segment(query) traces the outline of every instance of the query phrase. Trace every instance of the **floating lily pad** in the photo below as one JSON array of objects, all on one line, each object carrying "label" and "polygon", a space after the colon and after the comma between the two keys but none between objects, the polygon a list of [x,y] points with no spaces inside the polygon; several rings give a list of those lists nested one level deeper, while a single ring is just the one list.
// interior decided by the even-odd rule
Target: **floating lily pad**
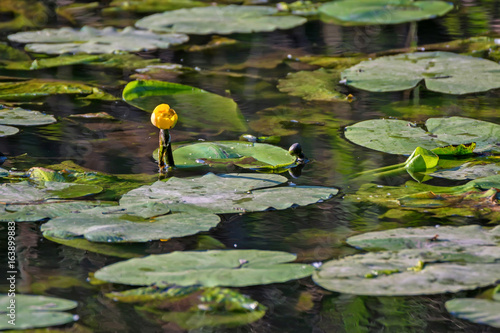
[{"label": "floating lily pad", "polygon": [[[28,295],[16,294],[14,298],[4,294],[0,296],[0,330],[11,329],[21,329],[40,328],[66,324],[78,320],[78,316],[69,313],[61,312],[73,309],[77,307],[77,303],[73,301],[54,297],[50,297],[35,295]],[[14,318],[9,318],[9,306],[14,303]],[[14,319],[15,326],[9,323],[10,319]]]},{"label": "floating lily pad", "polygon": [[112,0],[108,8],[103,9],[103,14],[113,14],[122,12],[147,13],[155,13],[180,9],[184,8],[201,7],[209,5],[203,2],[192,0],[136,0],[130,1],[116,0]]},{"label": "floating lily pad", "polygon": [[40,221],[48,218],[52,218],[70,213],[70,212],[88,209],[98,206],[105,206],[106,204],[100,202],[80,201],[82,200],[74,201],[66,201],[48,200],[41,203],[33,203],[29,205],[19,204],[21,205],[14,204],[0,205],[0,221],[6,222],[10,221],[19,222],[29,222]]},{"label": "floating lily pad", "polygon": [[484,299],[464,298],[458,298],[446,302],[445,305],[447,310],[456,317],[468,320],[480,324],[489,325],[500,329],[500,301],[496,301]]},{"label": "floating lily pad", "polygon": [[410,154],[418,146],[428,149],[453,145],[468,144],[472,142],[476,143],[475,152],[500,152],[500,125],[484,121],[460,117],[452,117],[448,118],[431,118],[426,121],[425,129],[407,121],[392,119],[380,119],[363,121],[345,128],[345,138],[359,145],[376,150],[394,154]]},{"label": "floating lily pad", "polygon": [[94,95],[98,95],[99,99],[108,100],[115,100],[116,98],[95,87],[75,82],[56,81],[39,79],[33,79],[28,81],[16,82],[0,82],[0,100],[17,101],[28,101],[37,98],[60,94],[81,95],[89,97]]},{"label": "floating lily pad", "polygon": [[393,296],[435,294],[473,289],[493,284],[497,281],[500,271],[500,267],[497,263],[500,258],[500,247],[498,243],[500,227],[491,230],[490,239],[485,239],[486,232],[478,226],[469,226],[457,231],[450,227],[441,229],[429,228],[422,232],[415,231],[415,229],[394,230],[357,236],[353,242],[358,246],[366,245],[370,248],[385,249],[393,249],[389,251],[374,252],[346,257],[340,260],[333,260],[323,264],[313,277],[314,281],[324,288],[339,292],[366,295]]},{"label": "floating lily pad", "polygon": [[159,48],[168,48],[169,46],[183,43],[188,40],[188,36],[181,34],[159,34],[149,31],[138,30],[128,27],[120,31],[111,27],[99,29],[86,26],[78,30],[69,28],[53,29],[45,29],[40,31],[30,32],[21,32],[14,34],[8,36],[9,40],[20,43],[34,43],[32,44],[27,44],[25,48],[28,52],[51,54],[63,54],[88,53],[92,54],[124,52],[134,52],[148,50],[155,50]]},{"label": "floating lily pad", "polygon": [[18,133],[19,131],[19,129],[15,127],[9,126],[0,125],[0,137],[10,136]]},{"label": "floating lily pad", "polygon": [[215,214],[194,214],[184,213],[164,215],[168,210],[165,205],[157,204],[158,208],[145,214],[136,210],[144,209],[147,205],[135,205],[127,208],[120,206],[108,208],[99,208],[62,215],[51,220],[42,226],[41,230],[45,236],[67,239],[82,237],[93,242],[145,242],[156,240],[167,239],[195,234],[201,231],[206,231],[217,225],[221,219]]},{"label": "floating lily pad", "polygon": [[343,94],[338,91],[337,85],[340,79],[339,73],[334,71],[329,71],[322,69],[315,71],[302,71],[290,74],[284,79],[279,79],[278,89],[293,96],[301,97],[306,100],[333,101],[347,101],[346,95]]},{"label": "floating lily pad", "polygon": [[377,92],[399,91],[414,88],[423,80],[428,90],[451,94],[464,94],[487,91],[493,89],[500,88],[499,64],[489,60],[446,52],[422,52],[420,53],[410,53],[381,57],[374,60],[364,61],[342,72],[341,77],[346,80],[346,84],[359,89]]},{"label": "floating lily pad", "polygon": [[485,161],[478,161],[474,162],[467,162],[457,167],[449,169],[445,169],[436,171],[430,174],[430,175],[434,177],[450,179],[457,180],[470,180],[492,176],[500,173],[500,165],[496,163],[493,163]]},{"label": "floating lily pad", "polygon": [[159,255],[153,255],[143,258],[129,260],[104,267],[95,273],[96,278],[105,281],[133,285],[172,284],[183,286],[198,285],[210,287],[217,286],[228,286],[237,287],[284,282],[309,276],[315,268],[306,264],[290,264],[289,262],[295,260],[296,256],[289,253],[277,251],[245,250],[213,250],[201,252],[194,251],[176,252]]},{"label": "floating lily pad", "polygon": [[230,5],[228,6],[215,6],[186,9],[181,9],[152,15],[141,19],[136,22],[137,27],[148,29],[155,31],[172,32],[177,32],[191,34],[220,34],[245,33],[271,31],[278,29],[289,29],[301,25],[307,21],[305,18],[294,16],[273,16],[278,12],[276,8],[260,6],[248,6]]},{"label": "floating lily pad", "polygon": [[[186,145],[176,148],[173,152],[174,159],[177,167],[197,167],[205,165],[214,166],[220,165],[225,166],[235,165],[243,168],[256,169],[268,169],[287,168],[295,166],[296,158],[290,155],[288,151],[282,148],[268,144],[262,143],[252,143],[237,141],[222,141],[218,142],[208,142]],[[158,159],[157,149],[153,155],[155,159]]]},{"label": "floating lily pad", "polygon": [[164,203],[174,212],[199,212],[219,214],[224,213],[237,213],[253,211],[263,211],[269,209],[285,209],[299,205],[307,205],[331,198],[339,191],[334,188],[315,186],[291,186],[266,188],[282,184],[288,180],[284,177],[272,174],[235,174],[217,175],[209,173],[201,177],[185,178],[172,177],[167,182],[159,181],[149,186],[144,186],[131,191],[121,197],[120,205],[160,202]]},{"label": "floating lily pad", "polygon": [[176,110],[179,116],[178,126],[180,125],[185,128],[203,129],[205,131],[208,129],[220,131],[225,130],[240,132],[246,131],[246,125],[236,103],[232,99],[220,96],[200,89],[185,85],[167,82],[148,80],[141,80],[129,82],[123,91],[123,99],[128,103],[143,110],[150,112],[159,104],[166,103]]},{"label": "floating lily pad", "polygon": [[46,125],[51,124],[56,122],[56,119],[52,115],[48,115],[37,111],[33,111],[27,110],[20,108],[4,108],[0,107],[0,124],[5,125],[28,126],[33,126]]},{"label": "floating lily pad", "polygon": [[454,8],[451,3],[443,1],[423,1],[401,0],[341,0],[323,4],[319,9],[319,13],[333,18],[346,25],[365,25],[396,24],[417,21],[434,18],[445,14]]}]

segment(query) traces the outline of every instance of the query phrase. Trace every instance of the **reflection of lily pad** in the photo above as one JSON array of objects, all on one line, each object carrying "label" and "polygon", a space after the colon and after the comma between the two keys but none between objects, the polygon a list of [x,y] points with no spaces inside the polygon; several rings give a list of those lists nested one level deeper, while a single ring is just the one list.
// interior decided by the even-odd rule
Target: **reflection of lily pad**
[{"label": "reflection of lily pad", "polygon": [[248,33],[266,31],[273,31],[277,29],[289,29],[300,25],[306,22],[305,18],[294,16],[272,16],[277,13],[277,9],[271,7],[257,6],[248,6],[230,5],[228,6],[218,6],[202,7],[187,9],[183,9],[156,14],[143,18],[136,22],[137,27],[148,29],[155,31],[176,32],[191,34],[213,34]]},{"label": "reflection of lily pad", "polygon": [[[79,317],[69,313],[61,312],[76,308],[77,302],[59,298],[34,295],[26,295],[16,294],[15,297],[9,297],[6,295],[0,295],[0,329],[25,329],[61,325],[72,322]],[[8,314],[10,304],[15,304],[14,321],[15,325],[9,324],[10,318]],[[10,303],[13,299],[16,303]]]},{"label": "reflection of lily pad", "polygon": [[413,88],[424,80],[427,89],[448,94],[464,94],[487,91],[493,89],[500,88],[500,65],[492,61],[474,57],[459,55],[447,52],[422,52],[420,53],[410,53],[381,57],[374,60],[364,61],[342,72],[341,77],[345,79],[347,85],[360,89],[377,92],[399,91]]},{"label": "reflection of lily pad", "polygon": [[236,287],[284,282],[309,276],[315,268],[305,264],[293,264],[287,263],[296,259],[295,255],[284,252],[274,251],[248,250],[214,250],[212,251],[198,252],[194,251],[176,252],[160,255],[153,255],[143,258],[133,259],[106,266],[95,273],[96,278],[105,281],[133,285],[172,284],[183,286],[195,285],[208,286],[231,286]]},{"label": "reflection of lily pad", "polygon": [[51,115],[44,114],[40,112],[36,111],[31,111],[20,108],[0,108],[0,124],[4,125],[27,126],[33,126],[46,125],[51,124],[56,122],[56,119]]},{"label": "reflection of lily pad", "polygon": [[112,53],[120,51],[133,52],[148,50],[154,50],[160,48],[167,48],[171,45],[181,44],[188,40],[188,36],[181,34],[157,34],[150,31],[137,30],[129,27],[119,31],[114,28],[109,27],[102,29],[97,29],[87,26],[77,30],[69,28],[53,29],[45,29],[40,31],[30,32],[21,32],[14,34],[8,36],[9,40],[20,43],[34,43],[26,45],[26,50],[30,52],[52,54],[97,53]]},{"label": "reflection of lily pad", "polygon": [[123,92],[123,98],[126,102],[143,110],[151,112],[159,104],[166,103],[176,110],[179,115],[179,124],[185,128],[210,129],[219,131],[223,129],[231,131],[241,132],[246,130],[246,125],[236,103],[232,99],[224,97],[193,87],[180,84],[160,81],[139,80],[128,83]]},{"label": "reflection of lily pad", "polygon": [[322,69],[315,71],[303,71],[290,74],[284,79],[279,80],[278,89],[282,92],[288,93],[293,96],[301,97],[306,100],[335,101],[347,101],[346,96],[343,94],[337,91],[337,84],[340,78],[338,72],[329,71]]},{"label": "reflection of lily pad", "polygon": [[459,318],[466,319],[479,324],[482,324],[500,328],[500,300],[494,301],[485,299],[463,298],[458,298],[446,302],[445,304],[446,308],[450,313]]},{"label": "reflection of lily pad", "polygon": [[376,150],[394,154],[409,154],[418,146],[428,149],[453,145],[467,144],[472,142],[476,143],[475,152],[483,152],[487,151],[500,152],[499,144],[500,142],[500,125],[484,121],[460,117],[452,117],[448,118],[430,118],[425,122],[426,130],[412,123],[406,121],[393,119],[380,119],[363,121],[345,128],[345,137],[349,140],[359,145]]},{"label": "reflection of lily pad", "polygon": [[[216,166],[220,165],[225,166],[235,165],[243,168],[256,169],[266,169],[285,168],[294,166],[296,158],[290,155],[288,151],[273,145],[262,143],[252,143],[237,141],[222,141],[218,142],[210,142],[185,145],[175,149],[172,153],[177,167],[197,167],[205,165]],[[156,152],[153,157],[157,159],[158,155]]]},{"label": "reflection of lily pad", "polygon": [[377,25],[384,24],[396,24],[416,21],[428,19],[443,15],[450,11],[454,7],[451,3],[443,1],[423,1],[401,0],[338,0],[340,1],[329,2],[322,5],[319,9],[320,13],[333,18],[346,25],[361,24],[373,24]]},{"label": "reflection of lily pad", "polygon": [[[421,232],[410,229],[386,231],[382,233],[370,233],[355,237],[352,244],[380,249],[391,249],[391,251],[372,252],[346,257],[340,260],[333,260],[326,263],[313,276],[314,281],[326,289],[340,292],[364,295],[395,296],[433,294],[473,289],[495,283],[500,275],[500,267],[497,263],[500,258],[500,247],[498,243],[500,227],[491,230],[490,235],[478,226],[468,226],[456,231],[454,227],[428,228]],[[489,235],[489,239],[485,239],[485,235]]]},{"label": "reflection of lily pad", "polygon": [[149,186],[142,186],[123,195],[120,201],[120,205],[160,202],[164,203],[174,212],[182,211],[186,212],[225,213],[237,213],[251,211],[263,211],[271,208],[278,209],[286,209],[298,205],[306,205],[328,199],[339,191],[334,188],[315,186],[291,186],[266,188],[282,184],[288,180],[284,177],[272,174],[235,174],[217,175],[210,173],[201,177],[185,178],[172,177],[167,182],[159,181]]},{"label": "reflection of lily pad", "polygon": [[45,236],[70,239],[83,236],[88,240],[94,242],[146,242],[154,240],[167,239],[195,234],[201,231],[206,231],[218,224],[221,219],[215,214],[194,214],[184,213],[164,215],[152,218],[139,218],[127,214],[127,210],[119,206],[108,208],[95,208],[94,212],[84,211],[77,213],[70,213],[55,218],[43,225],[41,230]]}]

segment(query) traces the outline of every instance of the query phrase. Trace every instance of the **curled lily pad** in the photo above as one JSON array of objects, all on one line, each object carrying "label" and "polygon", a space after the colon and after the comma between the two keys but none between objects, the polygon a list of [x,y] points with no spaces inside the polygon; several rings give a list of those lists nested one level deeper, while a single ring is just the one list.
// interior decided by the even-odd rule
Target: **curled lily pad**
[{"label": "curled lily pad", "polygon": [[[93,242],[146,242],[154,240],[167,239],[195,234],[201,231],[206,231],[218,224],[221,219],[215,214],[193,214],[185,213],[162,215],[166,213],[160,211],[159,216],[152,218],[137,217],[128,213],[135,211],[134,207],[126,208],[118,206],[109,208],[97,208],[92,211],[83,211],[76,213],[70,213],[54,218],[42,226],[43,236],[69,239],[81,237]],[[135,209],[140,209],[136,204]]]},{"label": "curled lily pad", "polygon": [[341,292],[364,295],[395,296],[433,294],[473,289],[495,283],[500,273],[500,267],[497,263],[500,258],[500,248],[498,240],[499,228],[492,229],[489,241],[484,236],[489,234],[477,226],[465,227],[458,232],[451,227],[440,229],[433,228],[434,235],[428,238],[430,232],[428,228],[422,233],[413,229],[391,230],[381,233],[367,233],[351,241],[358,246],[381,249],[388,248],[392,251],[373,252],[346,257],[340,260],[333,260],[326,263],[313,276],[314,281],[326,289]]},{"label": "curled lily pad", "polygon": [[247,250],[213,250],[200,252],[194,251],[176,252],[160,255],[153,255],[143,258],[129,260],[104,267],[95,273],[96,278],[104,281],[132,285],[173,284],[183,286],[198,285],[210,287],[217,286],[229,286],[236,287],[284,282],[309,276],[315,268],[306,264],[294,264],[289,262],[295,260],[296,256],[289,253],[277,251]]},{"label": "curled lily pad", "polygon": [[52,54],[62,54],[89,53],[93,54],[108,53],[115,53],[120,51],[129,52],[134,52],[146,50],[154,50],[160,48],[168,48],[169,46],[183,43],[188,40],[188,36],[181,34],[159,34],[149,31],[137,30],[131,27],[119,31],[111,27],[99,29],[86,26],[78,30],[69,28],[53,29],[45,29],[40,31],[30,32],[21,32],[14,34],[8,36],[9,40],[21,43],[34,43],[25,45],[26,50],[30,52]]},{"label": "curled lily pad", "polygon": [[322,5],[319,9],[320,14],[326,15],[327,17],[331,17],[343,24],[348,25],[354,25],[358,24],[365,25],[373,24],[377,25],[384,24],[396,24],[416,21],[428,19],[443,15],[450,11],[454,7],[451,3],[443,1],[423,1],[401,0],[339,0],[341,1],[328,2]]},{"label": "curled lily pad", "polygon": [[451,117],[447,118],[429,118],[425,124],[426,129],[407,121],[392,119],[380,119],[363,121],[345,128],[345,138],[359,145],[376,150],[394,154],[409,154],[418,146],[431,150],[438,147],[475,143],[475,152],[500,152],[500,125],[484,121],[461,117]]},{"label": "curled lily pad", "polygon": [[[66,324],[78,320],[78,316],[68,313],[63,312],[77,307],[77,302],[60,298],[34,295],[28,295],[16,294],[14,298],[4,294],[0,296],[0,330],[13,329],[21,329],[40,328]],[[14,314],[11,318],[9,306],[13,306],[14,310]]]},{"label": "curled lily pad", "polygon": [[121,197],[120,205],[160,202],[165,204],[174,212],[201,212],[218,214],[223,213],[238,213],[252,211],[263,211],[269,209],[286,209],[298,205],[305,205],[328,199],[337,194],[338,190],[334,188],[315,186],[291,186],[268,188],[274,186],[279,185],[287,181],[285,177],[272,174],[227,174],[217,175],[209,173],[201,177],[183,178],[171,177],[167,182],[159,181],[149,186],[144,186],[131,191]]},{"label": "curled lily pad", "polygon": [[0,107],[0,124],[4,125],[27,126],[33,126],[46,125],[51,124],[56,122],[56,119],[52,115],[48,115],[37,111],[33,111],[27,110],[20,108],[4,108]]},{"label": "curled lily pad", "polygon": [[446,302],[445,305],[447,310],[456,317],[468,320],[480,324],[489,325],[500,329],[500,301],[496,301],[485,299],[463,298],[458,298]]},{"label": "curled lily pad", "polygon": [[[176,148],[173,152],[175,162],[177,167],[197,167],[205,165],[216,166],[220,165],[225,166],[235,165],[243,168],[256,169],[270,169],[287,168],[295,166],[296,158],[291,155],[288,151],[282,148],[268,144],[260,143],[247,143],[239,141],[222,141],[218,142],[208,142],[186,145]],[[156,160],[158,156],[157,150],[153,155]]]},{"label": "curled lily pad", "polygon": [[202,129],[205,131],[209,129],[220,131],[221,129],[240,132],[246,130],[246,125],[236,103],[232,99],[224,97],[193,87],[175,83],[149,80],[130,81],[123,90],[123,99],[128,103],[145,111],[152,112],[157,105],[166,103],[176,110],[179,115],[179,120],[178,124],[186,128]]},{"label": "curled lily pad", "polygon": [[282,92],[288,93],[293,96],[301,97],[306,100],[333,101],[347,101],[346,95],[339,92],[337,87],[340,77],[338,72],[321,69],[315,71],[303,71],[290,74],[284,79],[279,80],[278,89]]},{"label": "curled lily pad", "polygon": [[352,86],[359,89],[377,92],[399,91],[413,88],[418,85],[421,81],[425,81],[426,89],[449,94],[466,94],[487,91],[493,89],[500,88],[499,64],[489,60],[446,52],[421,52],[419,53],[410,53],[381,57],[374,60],[364,61],[342,72],[341,76],[348,86]]},{"label": "curled lily pad", "polygon": [[304,18],[295,16],[272,16],[277,13],[277,9],[271,7],[259,6],[248,6],[230,5],[228,6],[214,6],[175,10],[149,16],[141,19],[136,22],[137,27],[148,29],[155,31],[176,32],[191,34],[220,34],[245,33],[267,31],[273,31],[277,29],[289,29],[300,25],[308,21]]}]

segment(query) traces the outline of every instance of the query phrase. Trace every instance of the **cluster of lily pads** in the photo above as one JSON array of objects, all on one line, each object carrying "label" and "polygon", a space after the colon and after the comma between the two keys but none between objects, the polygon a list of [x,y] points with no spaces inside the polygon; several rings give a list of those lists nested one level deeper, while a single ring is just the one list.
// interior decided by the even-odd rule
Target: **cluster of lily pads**
[{"label": "cluster of lily pads", "polygon": [[[398,229],[347,238],[347,244],[368,252],[316,265],[292,262],[298,258],[293,254],[276,251],[250,250],[188,251],[146,256],[119,248],[119,244],[169,240],[208,231],[220,224],[220,214],[255,212],[306,205],[326,200],[339,193],[336,188],[291,185],[285,176],[265,172],[279,172],[296,166],[296,159],[284,149],[261,142],[220,141],[178,145],[173,152],[178,168],[231,167],[260,173],[209,174],[186,178],[172,177],[165,181],[155,181],[151,175],[108,175],[84,169],[69,163],[14,173],[1,169],[0,174],[6,181],[0,185],[1,221],[42,222],[41,231],[45,237],[59,243],[118,256],[128,259],[95,271],[94,280],[144,287],[105,295],[118,301],[133,303],[140,312],[178,323],[182,328],[190,329],[210,325],[239,325],[260,319],[267,311],[263,305],[227,287],[241,287],[283,282],[312,276],[314,282],[328,290],[351,294],[392,296],[434,294],[487,287],[498,282],[500,254],[500,229],[480,226]],[[249,128],[234,100],[198,88],[162,80],[167,73],[196,70],[144,59],[128,52],[169,48],[187,42],[189,33],[194,35],[263,32],[298,27],[308,20],[301,16],[318,15],[323,21],[346,25],[369,24],[395,24],[426,19],[446,14],[454,7],[443,1],[376,0],[341,0],[318,5],[303,3],[277,6],[211,6],[195,1],[170,1],[159,8],[157,2],[115,1],[102,11],[108,15],[122,11],[154,13],[123,29],[93,27],[50,29],[14,33],[7,37],[12,42],[26,44],[24,52],[0,43],[0,69],[34,71],[46,68],[75,65],[136,69],[147,78],[129,82],[123,90],[122,99],[131,105],[148,112],[158,104],[166,102],[190,113],[188,117],[180,117],[179,126],[183,130],[243,133]],[[397,212],[443,215],[481,216],[498,222],[497,190],[500,180],[495,155],[499,151],[500,125],[459,117],[429,119],[424,125],[395,119],[369,120],[345,128],[345,137],[358,145],[388,153],[410,155],[405,163],[366,173],[362,177],[406,169],[417,181],[396,188],[369,183],[353,194],[347,193],[347,200],[373,202],[388,208],[388,216]],[[395,55],[320,58],[304,57],[297,59],[320,69],[293,73],[278,82],[279,91],[311,101],[353,101],[345,93],[347,88],[378,92],[409,90],[424,83],[427,90],[450,94],[464,94],[500,88],[499,65],[493,61],[471,56],[467,50],[455,53],[438,50],[428,52],[399,52]],[[0,83],[0,100],[9,103],[33,101],[55,94],[75,95],[84,100],[100,99],[110,101],[118,99],[96,85],[37,79]],[[16,298],[19,302],[19,328],[44,327],[72,322],[76,317],[64,311],[76,308],[75,302],[60,299],[21,295]],[[455,299],[446,304],[449,311],[461,317],[499,327],[498,287],[490,300]],[[0,136],[17,134],[16,126],[42,126],[56,122],[54,117],[40,112],[5,106],[0,111]],[[472,180],[467,184],[454,187],[438,187],[420,183],[431,177]],[[59,8],[58,14],[72,21],[75,10],[96,10],[96,4]],[[250,124],[252,129],[275,131],[284,124],[263,128],[268,119],[263,111],[261,120]],[[9,328],[4,311],[9,298],[0,296],[0,329]],[[40,3],[36,8],[42,12],[30,20],[14,20],[13,27],[29,21],[35,28],[44,15]],[[493,39],[480,40],[493,59],[499,46]],[[232,39],[214,40],[206,48],[238,43]],[[160,311],[173,303],[183,311]],[[268,135],[295,133],[288,128]],[[317,121],[305,119],[301,125],[318,125]],[[37,57],[41,54],[59,55],[51,58]]]}]

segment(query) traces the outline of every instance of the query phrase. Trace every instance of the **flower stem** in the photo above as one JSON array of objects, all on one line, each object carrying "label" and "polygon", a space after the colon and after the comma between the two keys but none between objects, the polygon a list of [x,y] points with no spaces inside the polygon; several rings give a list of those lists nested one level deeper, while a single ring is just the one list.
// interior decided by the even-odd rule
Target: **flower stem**
[{"label": "flower stem", "polygon": [[172,152],[171,143],[171,137],[168,130],[160,129],[159,138],[158,162],[158,164],[160,173],[166,173],[170,167],[174,169],[175,165]]}]

